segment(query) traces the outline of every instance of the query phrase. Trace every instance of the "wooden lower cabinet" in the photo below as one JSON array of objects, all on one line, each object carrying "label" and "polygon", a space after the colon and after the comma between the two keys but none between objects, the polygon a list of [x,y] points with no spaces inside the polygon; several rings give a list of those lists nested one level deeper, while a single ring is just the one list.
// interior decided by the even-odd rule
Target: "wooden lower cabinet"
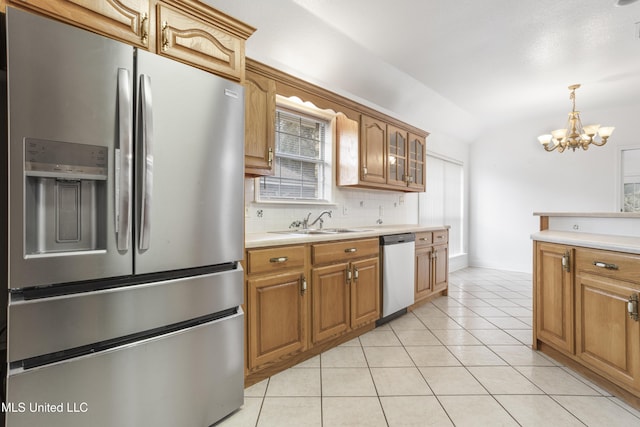
[{"label": "wooden lower cabinet", "polygon": [[295,271],[288,273],[247,280],[249,309],[247,314],[249,333],[249,371],[269,362],[276,361],[286,356],[304,351],[307,347],[308,316],[307,311],[307,294],[305,290],[305,280],[303,271]]},{"label": "wooden lower cabinet", "polygon": [[637,303],[633,302],[640,292],[640,256],[636,255],[544,242],[534,242],[534,347],[550,353],[591,378],[603,387],[609,389],[636,407],[640,407],[640,323],[632,313],[637,310]]},{"label": "wooden lower cabinet", "polygon": [[536,333],[538,337],[559,350],[573,354],[574,350],[574,309],[573,268],[572,263],[573,257],[573,249],[564,245],[537,242],[535,252],[535,315],[535,321]]},{"label": "wooden lower cabinet", "polygon": [[379,261],[379,257],[375,257],[358,261],[352,262],[353,274],[353,279],[351,285],[351,316],[350,320],[352,329],[364,324],[374,322],[380,317],[380,301],[379,278],[380,274]]},{"label": "wooden lower cabinet", "polygon": [[347,282],[347,276],[349,269],[349,263],[326,266],[312,269],[311,281],[312,291],[312,343],[318,343],[347,331],[350,326],[350,297],[349,286]]},{"label": "wooden lower cabinet", "polygon": [[634,287],[626,283],[587,274],[578,274],[576,282],[576,355],[585,364],[602,374],[640,391],[640,322],[633,320],[627,313],[627,303],[630,295],[638,292],[640,287]]},{"label": "wooden lower cabinet", "polygon": [[378,239],[364,239],[360,240],[317,244],[312,245],[312,254],[313,262],[311,286],[312,310],[311,320],[312,326],[312,341],[314,345],[348,332],[365,324],[375,322],[380,316],[380,279]]},{"label": "wooden lower cabinet", "polygon": [[367,238],[323,243],[291,245],[247,250],[245,258],[246,272],[246,335],[247,354],[246,385],[252,384],[292,365],[372,329],[380,315],[380,278],[378,238]]},{"label": "wooden lower cabinet", "polygon": [[415,289],[414,298],[416,303],[424,301],[436,295],[446,295],[448,287],[448,230],[441,230],[416,233],[415,266]]}]

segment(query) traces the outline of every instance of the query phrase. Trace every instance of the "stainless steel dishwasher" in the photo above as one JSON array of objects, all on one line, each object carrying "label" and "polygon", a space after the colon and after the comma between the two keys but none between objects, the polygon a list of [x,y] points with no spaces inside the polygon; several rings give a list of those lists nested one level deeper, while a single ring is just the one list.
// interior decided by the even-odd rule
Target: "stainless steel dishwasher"
[{"label": "stainless steel dishwasher", "polygon": [[382,303],[382,318],[377,322],[380,324],[406,313],[406,308],[414,303],[415,271],[415,233],[410,233],[397,234],[380,236],[381,253],[383,302]]}]

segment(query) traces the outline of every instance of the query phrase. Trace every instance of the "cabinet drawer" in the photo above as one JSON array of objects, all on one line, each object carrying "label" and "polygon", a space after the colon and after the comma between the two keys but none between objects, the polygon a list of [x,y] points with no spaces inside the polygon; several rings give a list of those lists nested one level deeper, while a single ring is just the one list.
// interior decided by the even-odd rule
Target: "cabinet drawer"
[{"label": "cabinet drawer", "polygon": [[297,267],[304,268],[305,248],[302,244],[298,246],[287,246],[264,249],[255,249],[247,251],[247,273],[259,273],[277,271]]},{"label": "cabinet drawer", "polygon": [[416,233],[415,247],[419,247],[430,246],[433,242],[433,233],[431,232],[418,232],[420,233]]},{"label": "cabinet drawer", "polygon": [[640,285],[640,256],[636,255],[592,249],[576,248],[576,273],[586,272],[602,276],[639,283]]},{"label": "cabinet drawer", "polygon": [[350,260],[360,258],[367,256],[377,256],[379,252],[379,239],[375,238],[373,239],[351,240],[347,241],[312,245],[311,249],[312,259],[312,264],[322,264]]},{"label": "cabinet drawer", "polygon": [[448,241],[448,230],[443,230],[433,231],[433,243],[436,244],[447,243]]}]

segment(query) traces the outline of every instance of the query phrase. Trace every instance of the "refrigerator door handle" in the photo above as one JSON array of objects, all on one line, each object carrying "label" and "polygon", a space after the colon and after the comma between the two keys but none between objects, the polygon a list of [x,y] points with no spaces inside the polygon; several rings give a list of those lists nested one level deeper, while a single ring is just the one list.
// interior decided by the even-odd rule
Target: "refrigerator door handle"
[{"label": "refrigerator door handle", "polygon": [[116,227],[116,242],[118,251],[127,251],[129,247],[129,239],[131,231],[131,215],[132,203],[131,199],[132,163],[133,136],[132,131],[132,99],[129,70],[121,68],[118,71],[118,128],[119,148],[115,151],[116,161],[115,193]]},{"label": "refrigerator door handle", "polygon": [[139,249],[144,250],[149,249],[150,243],[150,231],[151,223],[150,219],[152,199],[153,181],[153,120],[152,101],[151,80],[149,76],[144,74],[140,76],[141,120],[141,134],[142,156],[143,168],[142,173],[140,226]]}]

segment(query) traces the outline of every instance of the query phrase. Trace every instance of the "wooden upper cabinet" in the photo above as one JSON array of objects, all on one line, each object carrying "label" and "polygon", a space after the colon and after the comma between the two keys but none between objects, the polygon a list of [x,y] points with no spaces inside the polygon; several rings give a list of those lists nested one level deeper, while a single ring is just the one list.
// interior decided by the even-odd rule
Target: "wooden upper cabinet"
[{"label": "wooden upper cabinet", "polygon": [[150,14],[150,0],[111,0],[107,1],[85,0],[10,0],[9,3],[36,10],[45,14],[96,32],[107,35],[136,46],[149,48],[150,33],[151,29],[149,24]]},{"label": "wooden upper cabinet", "polygon": [[273,161],[275,153],[275,122],[276,100],[276,84],[274,80],[248,71],[245,78],[245,175],[273,175]]},{"label": "wooden upper cabinet", "polygon": [[338,186],[345,186],[358,185],[360,173],[359,136],[359,121],[351,119],[339,112],[336,116],[336,179]]},{"label": "wooden upper cabinet", "polygon": [[414,134],[404,129],[366,115],[361,115],[358,134],[358,122],[338,113],[336,120],[337,174],[337,185],[382,189],[410,192],[425,190],[426,176],[425,160],[426,156],[426,137]]},{"label": "wooden upper cabinet", "polygon": [[408,184],[409,187],[417,191],[425,191],[426,185],[426,138],[424,137],[409,133],[408,146],[408,174],[410,178]]},{"label": "wooden upper cabinet", "polygon": [[389,124],[387,131],[387,163],[388,167],[387,176],[387,183],[394,186],[406,187],[408,182],[407,165],[407,146],[408,132]]},{"label": "wooden upper cabinet", "polygon": [[71,24],[186,63],[236,81],[243,81],[245,65],[245,41],[256,29],[216,10],[200,1],[194,0],[4,0],[8,4],[24,9],[29,9]]},{"label": "wooden upper cabinet", "polygon": [[373,183],[386,184],[387,180],[386,156],[387,132],[387,125],[383,122],[362,114],[361,119],[360,148],[360,181],[364,183]]},{"label": "wooden upper cabinet", "polygon": [[163,55],[168,56],[241,82],[244,77],[244,40],[227,32],[213,24],[176,8],[167,5],[163,3],[158,3],[157,22],[157,52]]}]

